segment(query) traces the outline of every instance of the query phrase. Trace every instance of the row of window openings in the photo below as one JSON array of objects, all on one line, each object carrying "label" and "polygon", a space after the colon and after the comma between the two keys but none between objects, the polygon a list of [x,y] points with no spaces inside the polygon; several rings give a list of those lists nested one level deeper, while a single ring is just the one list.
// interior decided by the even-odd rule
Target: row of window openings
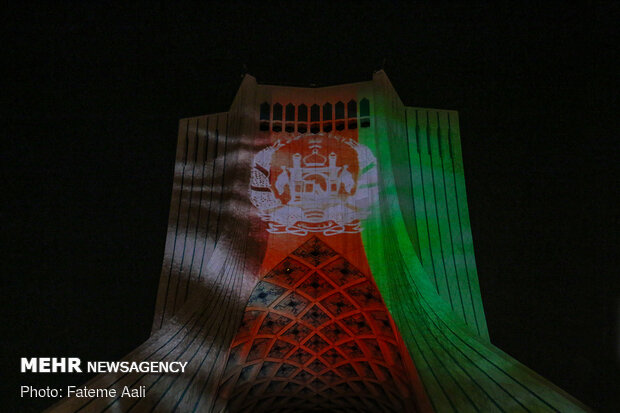
[{"label": "row of window openings", "polygon": [[[335,129],[340,131],[345,129],[345,125],[350,129],[356,129],[358,125],[357,112],[357,103],[354,99],[347,103],[347,116],[345,120],[345,106],[343,102],[338,102],[333,106],[329,103],[324,104],[322,108],[322,120],[321,117],[321,107],[315,104],[310,107],[310,131],[317,134],[321,128],[321,121],[324,132],[330,132],[333,127],[332,119],[335,118]],[[295,119],[297,114],[297,132],[306,133],[308,129],[308,109],[306,105],[302,104],[297,107],[297,113],[294,105],[289,103],[285,108],[285,121],[284,130],[287,132],[294,132],[295,128]],[[260,105],[260,129],[264,131],[269,130],[270,118],[272,121],[272,130],[276,132],[282,132],[282,123],[283,107],[280,103],[273,104],[273,118],[271,118],[271,106],[266,102]],[[364,128],[370,126],[370,107],[368,99],[365,98],[360,101],[359,109],[360,119],[360,127]],[[331,110],[335,108],[335,113]]]}]

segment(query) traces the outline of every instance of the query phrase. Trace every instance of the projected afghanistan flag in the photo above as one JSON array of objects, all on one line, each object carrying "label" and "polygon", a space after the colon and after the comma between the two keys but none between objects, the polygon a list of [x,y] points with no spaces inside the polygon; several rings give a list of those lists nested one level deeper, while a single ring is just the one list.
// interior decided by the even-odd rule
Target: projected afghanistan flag
[{"label": "projected afghanistan flag", "polygon": [[165,254],[151,337],[124,359],[132,361],[187,361],[185,373],[106,373],[85,384],[93,388],[145,387],[145,394],[137,398],[110,397],[65,399],[53,407],[53,411],[308,412],[548,412],[588,411],[577,401],[492,345],[489,341],[476,270],[464,179],[457,112],[404,106],[382,70],[371,81],[319,88],[260,85],[247,74],[228,112],[185,119],[180,121],[174,182]]}]

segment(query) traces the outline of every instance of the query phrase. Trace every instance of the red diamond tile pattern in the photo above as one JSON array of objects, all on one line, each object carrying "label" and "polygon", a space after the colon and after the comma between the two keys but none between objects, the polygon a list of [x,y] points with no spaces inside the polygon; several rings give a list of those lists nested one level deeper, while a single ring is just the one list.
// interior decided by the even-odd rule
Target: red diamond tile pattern
[{"label": "red diamond tile pattern", "polygon": [[251,294],[245,314],[232,344],[224,375],[221,380],[219,392],[228,399],[227,410],[231,412],[318,411],[349,412],[411,412],[413,406],[411,387],[389,315],[371,277],[367,276],[316,236],[306,241],[262,278]]}]

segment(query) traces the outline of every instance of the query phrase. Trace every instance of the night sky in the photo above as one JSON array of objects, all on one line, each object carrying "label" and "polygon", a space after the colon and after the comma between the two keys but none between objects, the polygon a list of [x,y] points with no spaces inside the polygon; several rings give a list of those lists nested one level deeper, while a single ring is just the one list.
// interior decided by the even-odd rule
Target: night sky
[{"label": "night sky", "polygon": [[617,208],[612,196],[618,185],[617,63],[619,3],[599,3],[577,8],[539,1],[492,7],[469,4],[397,7],[392,3],[266,3],[217,6],[139,4],[120,8],[67,3],[61,7],[16,4],[3,18],[3,97],[2,180],[3,271],[2,399],[14,410],[37,411],[54,402],[46,399],[18,399],[20,385],[48,386],[80,385],[91,376],[75,374],[19,374],[19,357],[76,356],[86,360],[117,360],[149,336],[163,255],[173,175],[178,119],[228,110],[244,73],[251,73],[260,83],[329,85],[371,80],[373,71],[384,68],[405,105],[459,110],[468,199],[480,284],[492,343],[599,412],[617,411],[620,367],[619,312]]}]

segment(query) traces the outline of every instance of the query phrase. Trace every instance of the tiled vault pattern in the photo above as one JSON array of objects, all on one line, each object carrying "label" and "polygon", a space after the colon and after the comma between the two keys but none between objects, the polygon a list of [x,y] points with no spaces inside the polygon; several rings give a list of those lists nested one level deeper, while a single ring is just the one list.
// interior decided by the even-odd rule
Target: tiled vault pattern
[{"label": "tiled vault pattern", "polygon": [[389,314],[371,279],[317,238],[311,238],[265,275],[252,292],[239,330],[233,341],[219,390],[219,396],[228,401],[228,412],[293,412],[316,411],[345,412],[413,412],[413,397]]}]

